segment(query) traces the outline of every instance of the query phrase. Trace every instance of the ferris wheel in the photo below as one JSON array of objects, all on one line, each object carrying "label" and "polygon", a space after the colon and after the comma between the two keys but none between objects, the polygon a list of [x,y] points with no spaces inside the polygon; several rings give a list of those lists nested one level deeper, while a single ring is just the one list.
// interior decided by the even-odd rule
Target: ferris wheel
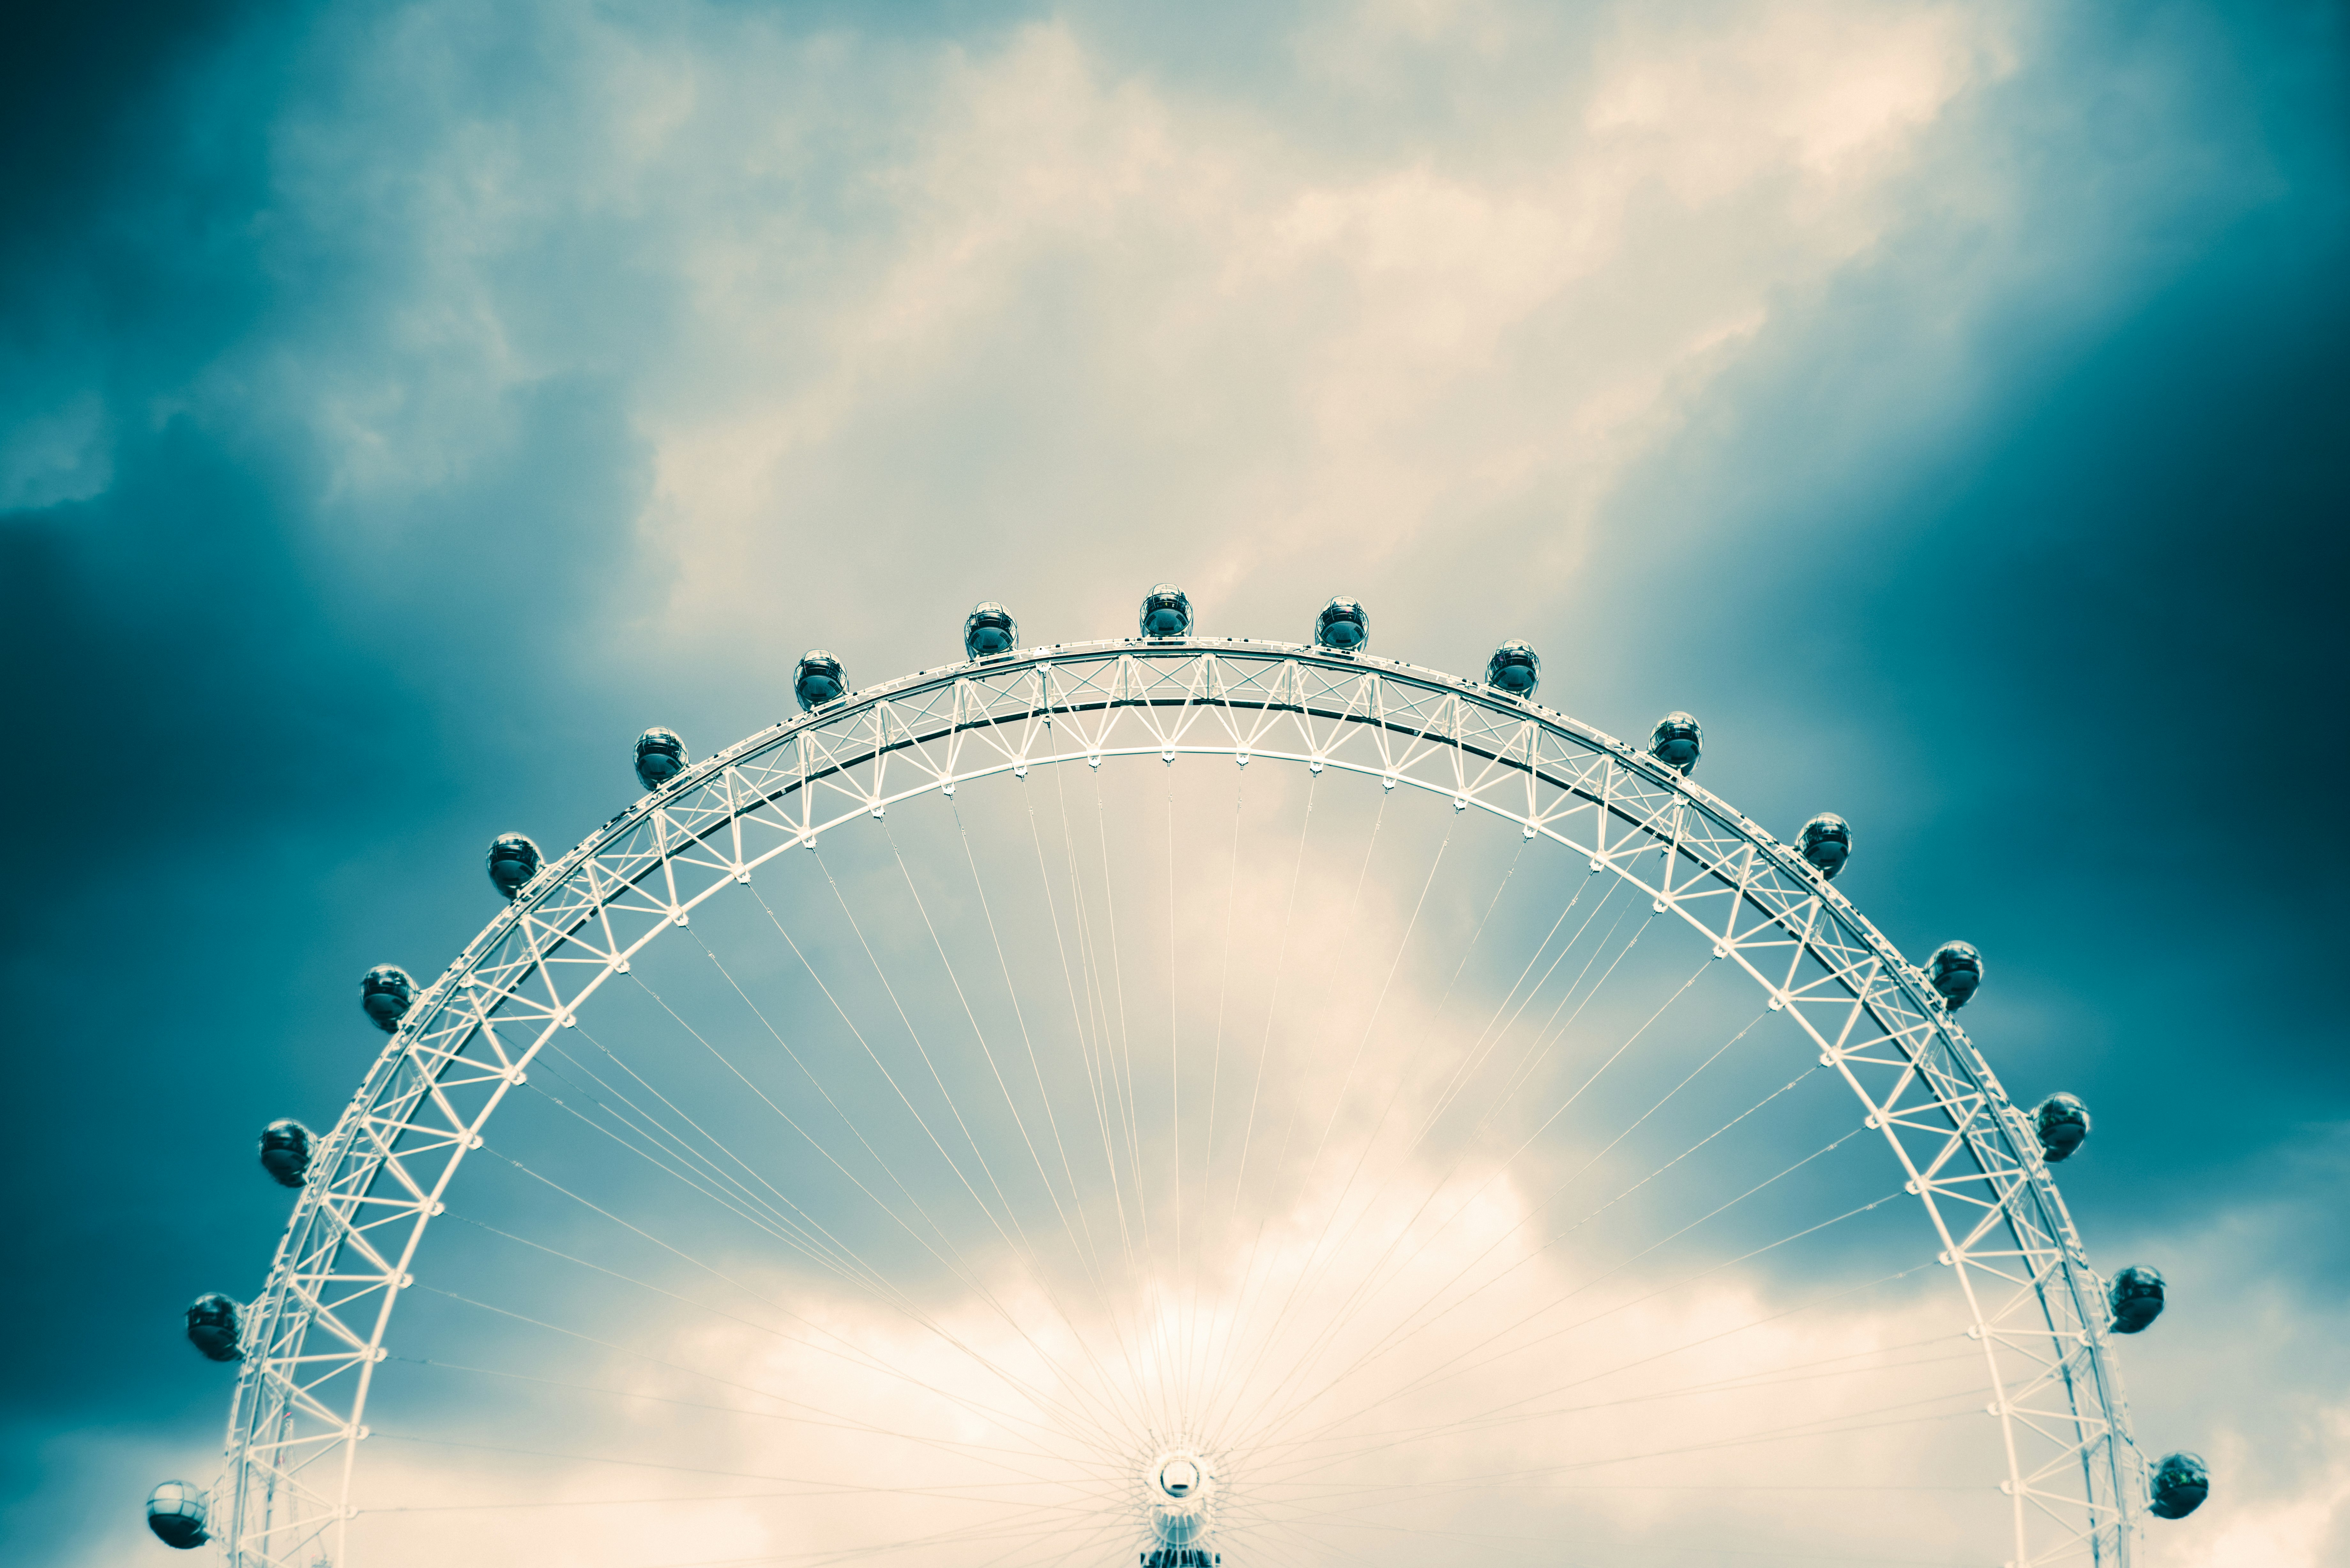
[{"label": "ferris wheel", "polygon": [[1785,844],[1696,783],[1702,730],[1674,712],[1637,749],[1538,704],[1536,650],[1504,642],[1475,681],[1370,655],[1364,607],[1333,598],[1304,645],[1198,636],[1187,596],[1161,584],[1130,639],[1026,647],[1001,605],[971,613],[962,663],[853,691],[837,659],[812,651],[793,672],[800,714],[699,761],[665,728],[637,741],[638,798],[558,859],[509,833],[486,861],[504,908],[430,985],[386,964],[364,977],[362,1008],[390,1036],[331,1131],[273,1123],[261,1162],[298,1196],[261,1295],[190,1308],[197,1348],[237,1367],[222,1478],[155,1489],[154,1532],[244,1568],[533,1562],[668,1568],[766,1563],[1267,1565],[1443,1562],[2127,1563],[2143,1519],[2191,1513],[2210,1484],[2194,1454],[2143,1459],[2131,1434],[2112,1345],[2161,1313],[2158,1272],[2094,1272],[2052,1175],[2091,1130],[2077,1098],[2012,1099],[1957,1020],[1984,966],[1961,941],[1910,964],[1843,894],[1851,827],[1823,814]]}]

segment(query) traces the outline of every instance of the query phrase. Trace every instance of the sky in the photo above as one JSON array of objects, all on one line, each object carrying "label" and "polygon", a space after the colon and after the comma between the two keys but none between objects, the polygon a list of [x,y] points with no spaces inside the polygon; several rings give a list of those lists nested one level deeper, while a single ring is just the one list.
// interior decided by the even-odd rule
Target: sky
[{"label": "sky", "polygon": [[252,1168],[252,1136],[276,1115],[330,1123],[377,1044],[349,1004],[357,974],[387,957],[432,974],[492,912],[478,856],[505,828],[567,846],[625,800],[627,741],[658,721],[710,752],[787,713],[790,660],[826,646],[862,681],[947,661],[973,600],[1011,603],[1030,642],[1119,635],[1150,582],[1184,583],[1212,633],[1297,639],[1332,592],[1370,606],[1378,652],[1471,674],[1503,636],[1543,648],[1545,702],[1621,736],[1679,707],[1705,720],[1708,784],[1783,836],[1823,807],[1856,825],[1853,897],[1912,957],[1962,933],[1991,968],[1969,1024],[2019,1093],[2069,1087],[2095,1109],[2095,1152],[2064,1177],[2095,1258],[2160,1260],[2174,1304],[2126,1362],[2146,1441],[2210,1455],[2222,1490],[2158,1544],[2164,1564],[2316,1564],[2350,1558],[2350,1051],[2329,991],[2347,930],[2324,846],[2340,794],[2350,395],[2350,33],[2326,5],[1425,4],[1342,5],[122,5],[27,13],[0,66],[0,662],[25,752],[6,778],[24,879],[0,918],[15,1134],[7,1144],[19,1324],[0,1383],[0,1535],[35,1561],[110,1564],[146,1552],[137,1502],[155,1479],[211,1469],[225,1391],[178,1333],[191,1295],[257,1290],[285,1203]]}]

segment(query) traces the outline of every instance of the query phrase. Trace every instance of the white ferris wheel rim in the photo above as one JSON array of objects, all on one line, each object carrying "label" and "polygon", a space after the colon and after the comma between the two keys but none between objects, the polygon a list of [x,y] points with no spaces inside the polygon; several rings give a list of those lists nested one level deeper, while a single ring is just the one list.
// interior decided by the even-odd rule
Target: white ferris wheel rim
[{"label": "white ferris wheel rim", "polygon": [[[1220,756],[1367,774],[1507,819],[1608,871],[1705,938],[1798,1023],[1859,1101],[1935,1231],[1982,1345],[2004,1453],[2017,1563],[2128,1562],[2145,1488],[2095,1274],[2038,1144],[1984,1058],[1918,971],[1814,869],[1759,826],[1680,773],[1576,720],[1481,683],[1367,654],[1257,639],[1122,639],[1018,649],[858,691],[734,743],[640,797],[541,871],[414,1002],[317,1152],[249,1322],[230,1422],[215,1540],[234,1568],[298,1568],[319,1544],[338,1563],[369,1385],[416,1250],[467,1152],[540,1049],[633,954],[764,862],[894,803],[973,779],[1119,756]],[[2021,1382],[2002,1372],[2002,1346],[2039,1368]],[[1641,868],[1662,847],[1665,868],[1650,881]]]}]

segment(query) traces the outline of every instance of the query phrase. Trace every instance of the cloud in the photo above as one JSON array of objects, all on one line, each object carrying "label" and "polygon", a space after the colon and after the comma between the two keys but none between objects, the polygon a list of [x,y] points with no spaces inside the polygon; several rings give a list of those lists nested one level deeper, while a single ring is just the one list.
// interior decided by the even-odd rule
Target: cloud
[{"label": "cloud", "polygon": [[0,510],[45,508],[66,502],[85,500],[106,490],[112,479],[111,465],[102,403],[93,393],[84,393],[54,412],[16,422],[0,453]]},{"label": "cloud", "polygon": [[[2178,1554],[2178,1561],[2210,1564],[2211,1568],[2253,1568],[2257,1564],[2317,1565],[2336,1560],[2345,1542],[2345,1505],[2350,1505],[2350,1466],[2337,1465],[2294,1498],[2250,1507],[2220,1527],[2216,1539],[2194,1552]],[[2350,1421],[2337,1421],[2330,1439],[2337,1447],[2350,1436]],[[2250,1459],[2250,1452],[2238,1449],[2238,1455]]]},{"label": "cloud", "polygon": [[[455,472],[507,428],[496,400],[537,377],[621,371],[656,476],[638,523],[676,576],[653,615],[672,627],[760,622],[742,587],[818,566],[867,604],[965,580],[994,558],[1076,558],[1078,583],[1132,574],[1170,538],[1196,584],[1221,601],[1257,572],[1290,572],[1344,540],[1387,573],[1465,528],[1556,571],[1581,560],[1606,501],[1783,312],[1943,209],[1995,232],[2009,197],[1981,177],[1950,179],[1985,128],[1970,111],[2016,71],[2023,25],[1981,8],[1764,7],[1727,19],[1601,13],[1569,26],[1532,7],[1311,16],[1274,45],[1295,96],[1240,98],[1154,77],[1073,19],[1022,25],[974,43],[786,31],[757,15],[688,10],[647,31],[545,12],[515,26],[536,46],[520,76],[450,69],[471,23],[428,6],[355,27],[369,47],[279,131],[287,219],[309,242],[365,257],[368,317],[330,327],[278,369],[344,497],[395,493]],[[1408,137],[1333,133],[1418,109],[1432,80],[1458,91]]]},{"label": "cloud", "polygon": [[[689,301],[702,366],[735,394],[722,419],[648,407],[661,466],[657,524],[682,560],[681,612],[740,614],[724,584],[745,556],[785,569],[772,542],[851,528],[877,535],[894,572],[918,538],[950,540],[944,570],[969,574],[978,555],[1129,554],[1132,539],[1185,538],[1191,574],[1219,600],[1257,572],[1286,572],[1340,544],[1389,561],[1503,513],[1530,515],[1492,540],[1563,566],[1625,466],[1675,426],[1681,403],[1766,322],[1775,291],[1814,284],[1872,245],[1891,220],[1920,131],[1979,76],[1991,22],[1932,16],[1864,27],[1868,47],[1816,64],[1884,95],[1865,112],[1802,119],[1822,83],[1780,68],[1808,51],[1800,31],[1762,27],[1691,63],[1637,28],[1534,42],[1554,64],[1402,157],[1332,149],[1301,111],[1203,99],[1118,73],[1067,26],[1028,28],[991,56],[952,59],[898,158],[869,175],[893,222],[889,254],[809,279],[810,247],[785,227],[755,259]],[[1719,119],[1664,121],[1652,106],[1667,91],[1720,106]],[[1441,32],[1399,43],[1444,69],[1462,41]],[[1786,117],[1783,136],[1731,136],[1733,121]],[[1375,73],[1352,94],[1358,113],[1383,101]],[[1302,75],[1324,67],[1311,35],[1298,45]],[[879,462],[899,475],[879,497],[866,480]]]}]

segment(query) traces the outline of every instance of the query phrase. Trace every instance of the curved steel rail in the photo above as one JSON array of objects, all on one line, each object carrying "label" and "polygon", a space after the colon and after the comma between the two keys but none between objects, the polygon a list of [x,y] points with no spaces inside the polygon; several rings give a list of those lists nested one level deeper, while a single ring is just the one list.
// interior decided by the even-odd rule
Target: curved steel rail
[{"label": "curved steel rail", "polygon": [[468,1152],[541,1045],[645,944],[765,861],[895,801],[989,774],[1118,755],[1260,757],[1367,774],[1510,819],[1624,879],[1700,933],[1801,1024],[1901,1166],[1967,1301],[2002,1427],[2017,1563],[2126,1563],[2145,1483],[2109,1349],[2103,1293],[2025,1118],[1918,970],[1799,857],[1700,785],[1587,725],[1471,681],[1377,658],[1270,642],[1188,639],[1055,645],[909,676],[757,732],[636,802],[536,878],[420,996],[325,1142],[254,1310],[230,1426],[219,1538],[234,1568],[302,1568],[320,1547],[340,1564],[348,1487],[372,1375],[418,1244]]}]

